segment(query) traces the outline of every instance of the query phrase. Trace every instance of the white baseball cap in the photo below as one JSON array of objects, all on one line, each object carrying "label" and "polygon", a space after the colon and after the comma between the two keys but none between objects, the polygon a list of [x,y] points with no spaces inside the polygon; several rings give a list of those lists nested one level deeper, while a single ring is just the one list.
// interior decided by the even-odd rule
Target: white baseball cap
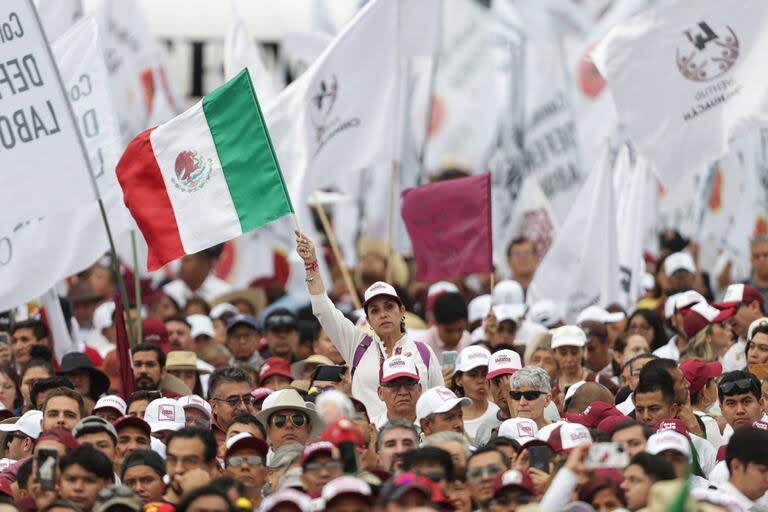
[{"label": "white baseball cap", "polygon": [[293,505],[302,512],[309,512],[313,510],[313,500],[307,494],[288,488],[290,489],[282,489],[264,498],[259,512],[270,512],[279,506],[289,504]]},{"label": "white baseball cap", "polygon": [[569,451],[578,446],[585,443],[592,444],[592,438],[588,428],[586,426],[576,423],[562,423],[551,432],[547,441],[554,452]]},{"label": "white baseball cap", "polygon": [[419,380],[419,375],[413,358],[402,355],[395,355],[386,359],[383,364],[381,382],[385,383],[401,377],[406,377]]},{"label": "white baseball cap", "polygon": [[427,298],[429,298],[439,294],[448,293],[460,293],[459,288],[453,283],[446,281],[438,281],[430,286],[427,293]]},{"label": "white baseball cap", "polygon": [[525,314],[525,304],[502,304],[494,306],[494,312],[498,323],[505,321],[512,321],[516,324],[520,324],[521,320]]},{"label": "white baseball cap", "polygon": [[150,426],[151,432],[157,432],[166,430],[177,431],[184,427],[186,419],[183,406],[179,401],[169,398],[161,398],[151,401],[148,405],[144,415],[144,419]]},{"label": "white baseball cap", "polygon": [[370,286],[364,293],[364,300],[363,307],[365,308],[371,300],[379,296],[387,296],[393,299],[400,304],[402,304],[402,302],[393,286],[387,283],[379,281]]},{"label": "white baseball cap", "polygon": [[345,475],[332,480],[323,487],[322,491],[321,498],[325,505],[341,495],[355,495],[360,496],[372,502],[373,496],[370,486],[364,481],[356,477]]},{"label": "white baseball cap", "polygon": [[416,409],[417,421],[433,414],[438,414],[447,412],[459,405],[464,406],[468,406],[472,404],[472,400],[466,397],[458,398],[453,391],[443,386],[438,386],[429,389],[420,396],[416,405]]},{"label": "white baseball cap", "polygon": [[490,351],[484,347],[479,345],[472,345],[461,350],[457,355],[455,369],[458,372],[468,372],[475,368],[482,366],[488,366],[491,355]]},{"label": "white baseball cap", "polygon": [[468,307],[468,321],[470,324],[476,321],[484,319],[489,312],[492,304],[492,299],[490,294],[484,294],[476,297],[469,302]]},{"label": "white baseball cap", "polygon": [[646,272],[642,277],[641,282],[642,282],[642,286],[645,291],[652,291],[655,287],[655,278],[651,273]]},{"label": "white baseball cap", "polygon": [[694,260],[690,253],[686,252],[677,252],[669,255],[664,262],[664,271],[667,276],[672,276],[676,271],[683,270],[693,273],[697,272]]},{"label": "white baseball cap", "polygon": [[209,315],[211,319],[216,320],[222,316],[226,314],[236,315],[241,312],[233,305],[227,302],[218,304],[212,308]]},{"label": "white baseball cap", "polygon": [[178,398],[177,402],[180,404],[185,411],[188,409],[196,409],[204,413],[210,420],[212,417],[212,409],[209,403],[197,395],[189,395]]},{"label": "white baseball cap", "polygon": [[586,384],[586,380],[581,380],[569,386],[564,397],[564,403],[566,403],[574,396],[576,392],[582,385]]},{"label": "white baseball cap", "polygon": [[487,379],[490,380],[499,375],[506,374],[510,375],[522,367],[521,359],[518,353],[513,350],[507,349],[502,349],[491,354],[488,364],[488,370]]},{"label": "white baseball cap", "polygon": [[668,450],[673,450],[683,454],[690,459],[692,455],[689,439],[684,435],[672,430],[666,430],[657,432],[653,434],[648,438],[645,450],[648,453],[656,455]]},{"label": "white baseball cap", "polygon": [[763,326],[768,325],[768,317],[762,317],[753,321],[749,326],[747,336],[747,341],[751,341],[754,335],[754,331],[759,327]]},{"label": "white baseball cap", "polygon": [[115,304],[112,300],[101,304],[94,310],[92,321],[93,327],[95,331],[100,332],[104,329],[113,325],[113,318],[115,310]]},{"label": "white baseball cap", "polygon": [[579,324],[586,321],[593,321],[608,324],[620,322],[625,319],[625,314],[622,312],[611,313],[601,307],[593,305],[586,308],[579,313],[576,323]]},{"label": "white baseball cap", "polygon": [[7,432],[20,432],[33,439],[37,439],[42,431],[41,423],[43,416],[42,410],[30,410],[17,419],[16,423],[12,424],[0,424],[0,431]]},{"label": "white baseball cap", "polygon": [[542,299],[532,304],[529,308],[527,314],[527,318],[534,322],[541,324],[548,328],[552,327],[559,322],[563,320],[563,316],[561,310],[554,301],[547,299]]},{"label": "white baseball cap", "polygon": [[201,314],[194,314],[186,317],[186,318],[190,325],[190,335],[193,339],[201,335],[206,335],[212,338],[215,334],[213,323],[209,316]]},{"label": "white baseball cap", "polygon": [[524,304],[524,292],[522,286],[517,281],[511,280],[502,280],[496,284],[493,290],[493,299],[494,303],[499,305],[510,304]]},{"label": "white baseball cap", "polygon": [[587,341],[586,336],[583,330],[577,326],[571,325],[566,325],[558,328],[553,331],[551,343],[551,349],[553,350],[562,346],[572,346],[583,347]]},{"label": "white baseball cap", "polygon": [[98,400],[94,406],[93,411],[94,412],[100,409],[109,408],[117,410],[121,416],[125,415],[127,411],[127,404],[120,396],[116,395],[105,395]]},{"label": "white baseball cap", "polygon": [[537,439],[538,429],[536,422],[528,418],[517,417],[506,420],[501,424],[498,430],[498,436],[517,440],[522,445],[526,443]]}]

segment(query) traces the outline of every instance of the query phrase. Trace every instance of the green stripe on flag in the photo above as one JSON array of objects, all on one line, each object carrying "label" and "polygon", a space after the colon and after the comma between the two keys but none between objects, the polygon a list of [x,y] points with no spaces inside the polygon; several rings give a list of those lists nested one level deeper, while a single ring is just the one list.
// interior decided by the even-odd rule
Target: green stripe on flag
[{"label": "green stripe on flag", "polygon": [[294,211],[286,189],[283,177],[248,72],[244,69],[234,78],[204,98],[202,105],[243,232],[250,231]]}]

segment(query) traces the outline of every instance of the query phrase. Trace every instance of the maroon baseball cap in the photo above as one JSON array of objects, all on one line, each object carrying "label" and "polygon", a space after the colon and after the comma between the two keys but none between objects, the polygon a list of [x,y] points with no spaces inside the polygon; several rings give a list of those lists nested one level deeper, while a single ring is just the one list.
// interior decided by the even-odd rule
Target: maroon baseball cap
[{"label": "maroon baseball cap", "polygon": [[124,427],[134,427],[138,428],[144,432],[147,436],[151,436],[151,428],[149,424],[142,419],[136,416],[122,416],[114,421],[113,425],[117,431]]},{"label": "maroon baseball cap", "polygon": [[721,363],[717,361],[707,362],[697,359],[686,359],[680,363],[679,367],[685,378],[690,384],[689,390],[692,395],[698,393],[710,379],[718,377],[723,374],[723,368]]},{"label": "maroon baseball cap", "polygon": [[268,378],[276,375],[283,376],[289,379],[293,380],[288,361],[286,359],[279,357],[270,357],[263,362],[259,369],[259,378],[260,382],[264,382]]},{"label": "maroon baseball cap", "polygon": [[316,454],[325,453],[332,455],[336,447],[333,443],[326,441],[317,441],[309,444],[305,447],[301,455],[300,464],[303,468],[307,462],[309,462]]},{"label": "maroon baseball cap", "polygon": [[226,447],[225,458],[230,456],[235,451],[241,449],[254,449],[264,458],[266,458],[269,450],[269,446],[265,441],[246,432],[242,432],[231,437],[226,443]]},{"label": "maroon baseball cap", "polygon": [[709,325],[720,322],[732,317],[735,313],[735,307],[718,309],[705,302],[700,302],[687,309],[682,311],[684,321],[683,324],[683,329],[685,333],[689,338],[694,336]]},{"label": "maroon baseball cap", "polygon": [[602,432],[612,435],[619,425],[627,421],[632,421],[633,418],[623,415],[614,416],[609,416],[601,420],[597,426],[597,429]]},{"label": "maroon baseball cap", "polygon": [[684,422],[676,418],[664,418],[657,423],[655,427],[654,432],[674,431],[687,437],[690,438],[689,432]]},{"label": "maroon baseball cap", "polygon": [[535,495],[535,488],[530,475],[528,471],[520,471],[515,469],[511,469],[499,474],[494,481],[494,495],[505,489],[514,488],[521,490],[530,495]]},{"label": "maroon baseball cap", "polygon": [[53,440],[58,442],[65,446],[68,449],[75,449],[79,446],[79,442],[74,437],[70,431],[60,428],[56,428],[44,431],[43,431],[38,438],[36,442],[37,443],[44,440]]},{"label": "maroon baseball cap", "polygon": [[596,428],[600,422],[608,417],[615,416],[624,416],[614,405],[605,402],[597,401],[592,403],[580,414],[564,413],[563,417],[572,423],[577,423],[585,426],[589,428]]},{"label": "maroon baseball cap", "polygon": [[732,284],[728,286],[722,302],[713,305],[719,309],[726,309],[735,307],[743,303],[747,303],[748,304],[756,301],[763,305],[765,302],[764,298],[760,292],[751,285],[738,283],[740,284]]}]

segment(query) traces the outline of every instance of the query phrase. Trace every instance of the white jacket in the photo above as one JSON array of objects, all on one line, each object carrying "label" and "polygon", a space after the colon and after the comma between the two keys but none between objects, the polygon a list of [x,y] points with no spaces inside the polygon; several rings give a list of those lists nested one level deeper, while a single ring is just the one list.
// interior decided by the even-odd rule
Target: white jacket
[{"label": "white jacket", "polygon": [[[313,312],[323,329],[346,362],[351,371],[355,350],[368,333],[358,328],[337,309],[327,295],[323,293],[318,295],[309,294]],[[386,405],[377,397],[381,356],[387,357],[383,342],[376,334],[372,335],[373,342],[368,348],[359,363],[352,380],[352,395],[366,406],[370,419],[386,413]],[[401,349],[401,354],[413,357],[419,373],[423,392],[430,388],[444,385],[441,365],[432,349],[428,346],[430,357],[429,369],[427,370],[415,344],[407,335],[403,335],[396,343],[394,349]]]}]

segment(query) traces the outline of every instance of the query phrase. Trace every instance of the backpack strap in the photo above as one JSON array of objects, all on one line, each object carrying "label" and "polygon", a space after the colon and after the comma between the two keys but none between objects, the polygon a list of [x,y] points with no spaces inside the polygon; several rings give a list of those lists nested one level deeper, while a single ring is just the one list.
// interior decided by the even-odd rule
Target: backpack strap
[{"label": "backpack strap", "polygon": [[430,364],[430,352],[428,346],[424,343],[416,340],[415,344],[422,360],[427,370],[429,370]]},{"label": "backpack strap", "polygon": [[350,376],[353,377],[356,370],[361,360],[365,353],[372,343],[373,341],[372,337],[366,335],[360,343],[356,348],[353,357],[352,366]]}]

